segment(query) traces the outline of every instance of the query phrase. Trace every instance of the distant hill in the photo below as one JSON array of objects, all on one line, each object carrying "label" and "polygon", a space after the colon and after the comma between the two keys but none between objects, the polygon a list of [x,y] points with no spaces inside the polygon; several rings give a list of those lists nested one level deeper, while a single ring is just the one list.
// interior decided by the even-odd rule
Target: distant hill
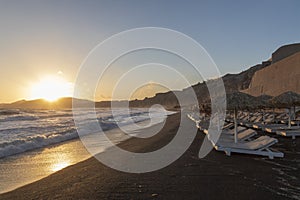
[{"label": "distant hill", "polygon": [[[227,74],[222,77],[227,94],[237,91],[242,91],[250,94],[256,96],[263,94],[274,96],[289,90],[300,93],[300,44],[293,44],[289,45],[286,45],[279,48],[272,54],[272,58],[237,74]],[[203,102],[209,99],[209,94],[205,81],[179,91],[171,91],[157,94],[153,97],[141,100],[125,101],[114,101],[114,106],[124,106],[129,105],[133,107],[148,107],[155,104],[163,105],[168,108],[178,107],[178,101],[176,96],[180,96],[186,98],[188,103],[189,94],[188,96],[189,91],[193,89],[197,96],[199,103]],[[11,104],[0,104],[0,108],[12,108],[35,109],[68,109],[72,108],[72,98],[63,98],[52,103],[41,99],[30,101],[21,100]],[[85,100],[75,99],[76,104],[81,107],[93,104],[97,107],[111,107],[111,101],[93,102]]]},{"label": "distant hill", "polygon": [[[114,106],[118,106],[121,107],[129,105],[132,107],[148,107],[152,105],[157,104],[163,105],[168,108],[173,108],[178,107],[178,101],[176,95],[188,98],[189,90],[193,89],[197,96],[199,102],[203,102],[209,98],[208,90],[205,82],[202,82],[185,89],[181,91],[171,91],[164,93],[159,93],[154,96],[150,98],[146,98],[142,100],[124,101],[114,101]],[[62,98],[56,101],[51,102],[41,99],[27,101],[25,100],[18,101],[10,104],[0,104],[0,108],[28,109],[72,109],[72,98]],[[238,74],[226,74],[223,78],[224,84],[227,92],[232,92],[242,90],[248,88],[254,73],[268,65],[269,64],[265,62],[265,63],[254,66],[245,71]],[[81,107],[85,107],[94,103],[96,108],[103,107],[111,107],[111,101],[93,102],[87,100],[75,99],[77,105]]]},{"label": "distant hill", "polygon": [[[62,98],[56,101],[52,102],[51,102],[41,99],[26,101],[27,100],[22,100],[9,104],[0,104],[0,108],[10,109],[8,108],[15,109],[71,109],[72,107],[72,103],[73,99],[70,97],[65,97],[67,98]],[[91,101],[78,99],[74,99],[81,107],[85,107],[89,104],[90,106]]]},{"label": "distant hill", "polygon": [[[140,100],[130,101],[130,105],[134,107],[139,107],[148,106],[154,104],[160,104],[170,108],[174,107],[178,107],[178,102],[175,94],[185,96],[189,91],[192,88],[197,96],[199,103],[203,102],[209,99],[209,94],[208,89],[205,82],[203,82],[192,86],[191,88],[187,88],[181,91],[176,91],[172,92],[172,91],[164,93],[160,93],[151,98],[145,98],[144,100]],[[254,74],[258,71],[262,69],[271,64],[270,60],[257,65],[256,65],[240,73],[236,74],[227,74],[222,77],[226,91],[227,93],[231,93],[237,91],[243,90],[249,87],[251,81]]]}]

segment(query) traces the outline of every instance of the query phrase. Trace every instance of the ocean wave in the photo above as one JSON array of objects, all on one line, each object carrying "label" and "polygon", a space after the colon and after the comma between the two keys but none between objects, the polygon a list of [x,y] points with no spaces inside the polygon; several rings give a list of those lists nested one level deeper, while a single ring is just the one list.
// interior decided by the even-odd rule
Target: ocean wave
[{"label": "ocean wave", "polygon": [[28,137],[25,139],[19,139],[9,142],[0,143],[0,158],[6,157],[9,156],[31,150],[48,146],[54,144],[77,138],[78,136],[76,130],[72,130],[64,133],[55,134],[43,135],[37,135],[33,137]]},{"label": "ocean wave", "polygon": [[[10,114],[0,117],[0,143],[0,158],[9,156],[31,150],[44,147],[73,139],[78,138],[78,134],[74,122],[72,111],[34,111],[30,112],[28,111],[24,112],[12,110]],[[84,111],[77,113],[80,118],[80,124],[78,128],[80,131],[80,135],[90,134],[92,133],[99,132],[99,124],[103,132],[104,131],[140,122],[147,120],[151,117],[160,118],[166,114],[158,111],[150,112],[148,110],[142,109],[131,110],[129,114],[127,110],[120,109],[112,115],[111,110],[105,109],[101,109],[96,112]]]},{"label": "ocean wave", "polygon": [[16,115],[22,113],[18,110],[0,110],[0,115]]},{"label": "ocean wave", "polygon": [[39,119],[39,117],[35,116],[23,116],[17,115],[19,116],[14,116],[8,117],[1,119],[0,118],[0,122],[15,121],[33,121]]}]

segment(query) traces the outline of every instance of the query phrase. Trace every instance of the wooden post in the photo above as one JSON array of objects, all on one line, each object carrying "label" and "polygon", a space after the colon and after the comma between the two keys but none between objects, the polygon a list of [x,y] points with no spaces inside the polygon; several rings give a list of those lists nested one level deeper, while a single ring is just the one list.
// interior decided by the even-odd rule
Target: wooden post
[{"label": "wooden post", "polygon": [[235,108],[234,110],[234,140],[236,144],[237,142],[237,112]]}]

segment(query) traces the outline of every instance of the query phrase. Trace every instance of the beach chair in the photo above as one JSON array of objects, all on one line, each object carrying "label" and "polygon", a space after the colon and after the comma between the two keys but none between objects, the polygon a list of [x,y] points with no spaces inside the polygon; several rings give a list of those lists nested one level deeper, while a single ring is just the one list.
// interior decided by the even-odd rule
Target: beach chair
[{"label": "beach chair", "polygon": [[[257,132],[252,129],[239,129],[238,132],[237,137],[238,141],[246,141],[253,137],[253,136],[257,135]],[[234,130],[223,130],[219,138],[219,140],[226,141],[234,141]],[[205,129],[202,131],[206,134],[208,134],[208,130],[206,129]],[[239,128],[243,128],[245,127],[241,127]]]},{"label": "beach chair", "polygon": [[[243,131],[247,129],[246,127],[238,126],[237,127],[237,131],[239,134],[242,130]],[[232,134],[234,134],[234,130],[233,127],[234,129],[234,125],[232,128],[228,129],[227,128],[227,132],[232,132]],[[224,130],[225,130],[225,129],[224,128]]]},{"label": "beach chair", "polygon": [[241,124],[249,128],[253,128],[253,125],[256,124],[262,120],[262,116],[255,116],[254,119],[252,117],[252,121],[242,123],[244,124]]},{"label": "beach chair", "polygon": [[234,127],[234,123],[230,122],[231,123],[227,123],[227,124],[223,126],[223,130],[225,130],[230,129]]},{"label": "beach chair", "polygon": [[300,129],[295,129],[297,130],[286,130],[276,131],[276,134],[281,136],[288,137],[292,137],[292,139],[296,139],[297,136],[300,136]]},{"label": "beach chair", "polygon": [[[265,113],[267,114],[264,114],[264,116],[261,116],[260,120],[253,123],[252,124],[252,128],[257,129],[259,130],[264,128],[266,124],[269,124],[273,122],[274,118],[273,114],[269,113]],[[260,121],[261,120],[263,121]]]},{"label": "beach chair", "polygon": [[264,131],[270,133],[276,133],[278,131],[288,131],[300,129],[300,127],[298,126],[294,126],[288,127],[287,125],[277,124],[269,124],[271,125],[266,125],[261,129]]},{"label": "beach chair", "polygon": [[[237,135],[238,141],[246,141],[255,136],[256,134],[257,136],[257,132],[252,129],[241,129],[243,130],[238,130],[238,134]],[[233,141],[234,139],[234,130],[229,130],[231,131],[226,130],[224,131],[223,131],[220,137],[221,140],[229,140]]]},{"label": "beach chair", "polygon": [[234,143],[234,141],[218,140],[217,144],[213,144],[214,148],[218,151],[222,151],[226,153],[226,155],[231,156],[231,153],[239,153],[244,154],[257,155],[266,156],[272,159],[275,157],[284,157],[284,154],[281,152],[276,152],[269,149],[269,147],[270,147],[278,142],[278,140],[274,138],[272,138],[268,136],[263,136],[251,141]]},{"label": "beach chair", "polygon": [[295,118],[297,119],[291,121],[291,125],[295,125],[300,126],[300,119],[299,118]]}]

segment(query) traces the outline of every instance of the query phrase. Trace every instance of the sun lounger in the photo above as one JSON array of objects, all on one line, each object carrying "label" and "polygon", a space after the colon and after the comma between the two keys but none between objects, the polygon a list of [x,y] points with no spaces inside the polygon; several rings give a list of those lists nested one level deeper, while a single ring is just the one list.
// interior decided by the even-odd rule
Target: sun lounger
[{"label": "sun lounger", "polygon": [[272,138],[268,136],[262,136],[254,140],[247,142],[241,142],[235,143],[232,141],[225,141],[219,140],[216,145],[214,143],[214,148],[219,151],[223,151],[227,154],[226,155],[230,156],[232,152],[236,153],[249,154],[255,155],[268,156],[271,160],[275,157],[282,157],[285,155],[281,152],[275,152],[270,150],[269,147],[273,145],[278,142],[278,140],[274,138]]},{"label": "sun lounger", "polygon": [[264,124],[260,123],[255,123],[257,124],[254,124],[251,126],[255,129],[262,129],[264,126]]},{"label": "sun lounger", "polygon": [[227,123],[227,124],[223,126],[223,130],[230,129],[234,127],[234,123]]},{"label": "sun lounger", "polygon": [[300,129],[295,129],[297,130],[288,130],[276,131],[276,134],[281,136],[288,137],[292,137],[293,140],[294,138],[295,140],[296,136],[300,136]]},{"label": "sun lounger", "polygon": [[274,124],[272,125],[266,126],[262,129],[265,131],[271,133],[276,133],[277,131],[281,131],[296,130],[300,128],[297,126],[293,126],[289,128],[287,125],[278,124]]},{"label": "sun lounger", "polygon": [[[217,143],[215,143],[211,140],[210,140],[214,147],[217,151],[223,151],[227,154],[226,155],[230,156],[232,152],[237,153],[256,155],[267,156],[271,159],[275,157],[282,157],[285,155],[281,152],[275,152],[270,150],[269,147],[278,142],[278,140],[274,138],[272,138],[268,136],[262,136],[256,139],[249,141],[253,136],[257,134],[254,130],[250,129],[242,130],[241,126],[238,131],[237,138],[238,136],[238,141],[236,144],[234,141],[234,131],[229,129],[223,129],[223,131]],[[195,124],[200,127],[202,131],[206,134],[208,134],[208,130],[200,126],[200,122]],[[228,127],[233,125],[232,124],[228,124]]]},{"label": "sun lounger", "polygon": [[292,120],[291,123],[291,125],[295,125],[300,126],[300,120],[298,119],[294,120]]},{"label": "sun lounger", "polygon": [[[244,141],[248,140],[254,136],[257,135],[257,132],[252,129],[246,129],[239,131],[237,135],[238,141]],[[227,130],[223,131],[220,137],[221,140],[225,140],[223,139],[229,140],[229,138],[232,142],[234,139],[234,131],[230,130],[231,131],[225,131]]]},{"label": "sun lounger", "polygon": [[[242,129],[244,130],[240,130],[237,135],[238,141],[244,141],[248,140],[254,136],[257,135],[257,132],[252,129]],[[234,131],[232,130],[223,130],[219,138],[219,140],[226,141],[234,141]],[[206,134],[208,134],[208,130],[206,129],[205,129],[202,131]]]}]

